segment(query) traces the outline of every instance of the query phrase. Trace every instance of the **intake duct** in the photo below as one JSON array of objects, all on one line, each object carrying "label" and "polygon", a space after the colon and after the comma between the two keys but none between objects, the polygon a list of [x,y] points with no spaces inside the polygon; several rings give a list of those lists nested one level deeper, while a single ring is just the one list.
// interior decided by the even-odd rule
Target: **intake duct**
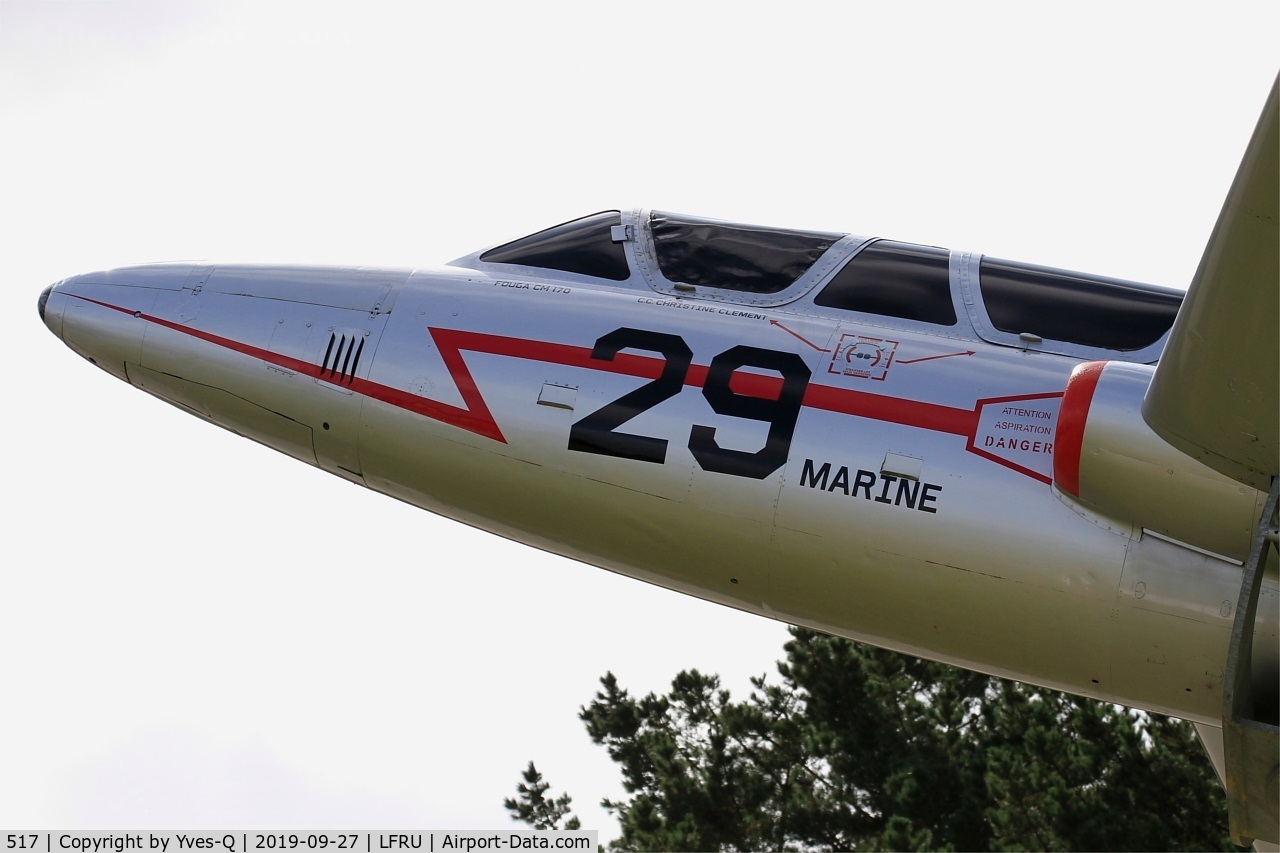
[{"label": "intake duct", "polygon": [[1265,495],[1207,467],[1164,441],[1146,424],[1141,413],[1142,401],[1155,370],[1152,366],[1115,362],[1088,362],[1078,366],[1069,379],[1060,409],[1054,447],[1053,482],[1059,490],[1100,514],[1135,525],[1211,553],[1242,561],[1246,559]]}]

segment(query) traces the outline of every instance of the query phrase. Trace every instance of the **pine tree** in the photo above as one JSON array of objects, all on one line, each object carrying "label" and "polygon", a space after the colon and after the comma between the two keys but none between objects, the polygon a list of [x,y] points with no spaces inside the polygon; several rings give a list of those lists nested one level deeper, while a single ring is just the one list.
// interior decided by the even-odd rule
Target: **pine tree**
[{"label": "pine tree", "polygon": [[[603,802],[618,818],[622,834],[609,846],[624,850],[983,850],[1234,849],[1227,838],[1224,794],[1189,724],[945,666],[801,629],[793,629],[776,685],[758,677],[747,700],[734,702],[717,677],[689,670],[676,676],[668,693],[632,698],[611,672],[601,679],[601,691],[579,714],[594,742],[604,746],[620,768],[627,799]],[[553,825],[568,814],[568,795],[548,801],[545,785],[530,762],[518,800],[505,801],[516,820]]]},{"label": "pine tree", "polygon": [[566,793],[557,798],[548,798],[546,794],[550,787],[543,779],[532,760],[523,773],[524,782],[517,785],[518,799],[510,798],[504,799],[504,805],[512,814],[513,819],[520,821],[540,830],[575,830],[581,828],[579,819],[570,812],[571,797]]}]

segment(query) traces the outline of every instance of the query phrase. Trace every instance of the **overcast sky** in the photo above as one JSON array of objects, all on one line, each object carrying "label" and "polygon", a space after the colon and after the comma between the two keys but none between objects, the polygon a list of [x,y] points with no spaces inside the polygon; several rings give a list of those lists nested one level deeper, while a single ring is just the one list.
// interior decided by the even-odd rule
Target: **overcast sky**
[{"label": "overcast sky", "polygon": [[183,259],[430,266],[598,209],[642,206],[755,223],[878,235],[1181,287],[1189,281],[1279,64],[1280,4],[770,3],[213,4],[84,2],[6,2],[0,2],[0,303],[9,320],[3,438],[8,455],[0,613],[0,824],[11,828],[170,828],[488,829],[512,826],[501,804],[531,758],[604,840],[617,831],[597,801],[622,794],[616,769],[575,717],[609,669],[634,693],[663,689],[682,667],[719,672],[737,694],[781,657],[785,627],[502,541],[371,493],[194,419],[92,368],[45,330],[34,309],[41,288],[71,274],[130,263]]}]

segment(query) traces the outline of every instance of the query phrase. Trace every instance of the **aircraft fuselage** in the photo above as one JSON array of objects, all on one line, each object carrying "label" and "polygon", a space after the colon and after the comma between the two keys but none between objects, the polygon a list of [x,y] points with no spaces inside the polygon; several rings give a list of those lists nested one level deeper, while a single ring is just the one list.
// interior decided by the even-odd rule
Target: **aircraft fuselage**
[{"label": "aircraft fuselage", "polygon": [[[1082,362],[1120,359],[1139,384],[1158,356],[1164,333],[1123,350],[1007,327],[980,280],[1001,274],[976,254],[940,253],[938,308],[907,318],[822,304],[831,281],[874,242],[835,234],[798,276],[778,289],[721,291],[689,270],[694,253],[662,266],[654,247],[664,223],[637,213],[606,222],[626,264],[612,277],[544,267],[491,250],[442,269],[409,271],[179,264],[128,268],[68,278],[41,298],[44,320],[68,345],[114,375],[199,416],[361,485],[511,539],[735,608],[990,673],[1220,726],[1225,661],[1244,560],[1264,494],[1212,480],[1231,499],[1216,501],[1230,528],[1210,542],[1188,543],[1143,522],[1098,512],[1059,487],[1054,462],[1083,471],[1097,460],[1064,457],[1060,429],[1064,392]],[[1276,582],[1268,582],[1254,668],[1274,667]]]}]

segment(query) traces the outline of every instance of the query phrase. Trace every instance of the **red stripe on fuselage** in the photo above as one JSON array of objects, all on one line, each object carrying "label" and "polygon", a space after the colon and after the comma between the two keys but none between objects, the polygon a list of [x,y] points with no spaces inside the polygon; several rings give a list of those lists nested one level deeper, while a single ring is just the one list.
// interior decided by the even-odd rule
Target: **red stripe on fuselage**
[{"label": "red stripe on fuselage", "polygon": [[[473,394],[482,403],[473,379],[460,354],[465,351],[499,355],[652,379],[661,375],[666,360],[660,358],[619,353],[610,361],[592,359],[590,348],[526,340],[466,331],[431,328],[430,331],[466,401]],[[977,424],[977,411],[810,383],[806,390],[803,405],[812,408],[964,436],[971,436]],[[731,386],[735,393],[768,399],[778,399],[783,383],[780,377],[740,371],[732,375]],[[694,364],[689,367],[684,380],[686,387],[702,388],[709,368]]]},{"label": "red stripe on fuselage", "polygon": [[463,397],[465,407],[459,407],[427,399],[406,391],[359,378],[336,380],[321,366],[158,317],[74,294],[68,295],[113,310],[138,317],[152,323],[216,345],[363,395],[429,418],[450,424],[488,438],[505,443],[505,439],[459,354],[457,347],[441,348],[442,353]]},{"label": "red stripe on fuselage", "polygon": [[[184,325],[75,294],[67,294],[106,308],[139,317],[155,324],[213,344],[352,391],[402,409],[505,443],[505,439],[461,353],[475,352],[652,379],[661,376],[666,361],[661,358],[622,353],[607,361],[592,358],[592,348],[437,327],[428,329],[463,400],[464,406],[455,406],[423,398],[409,392],[364,379],[332,381],[321,366]],[[972,436],[977,424],[977,411],[810,383],[806,389],[803,405],[816,409],[963,436]],[[775,400],[781,392],[782,378],[739,370],[730,380],[734,393]],[[709,368],[695,364],[688,368],[683,382],[687,387],[702,388]]]}]

